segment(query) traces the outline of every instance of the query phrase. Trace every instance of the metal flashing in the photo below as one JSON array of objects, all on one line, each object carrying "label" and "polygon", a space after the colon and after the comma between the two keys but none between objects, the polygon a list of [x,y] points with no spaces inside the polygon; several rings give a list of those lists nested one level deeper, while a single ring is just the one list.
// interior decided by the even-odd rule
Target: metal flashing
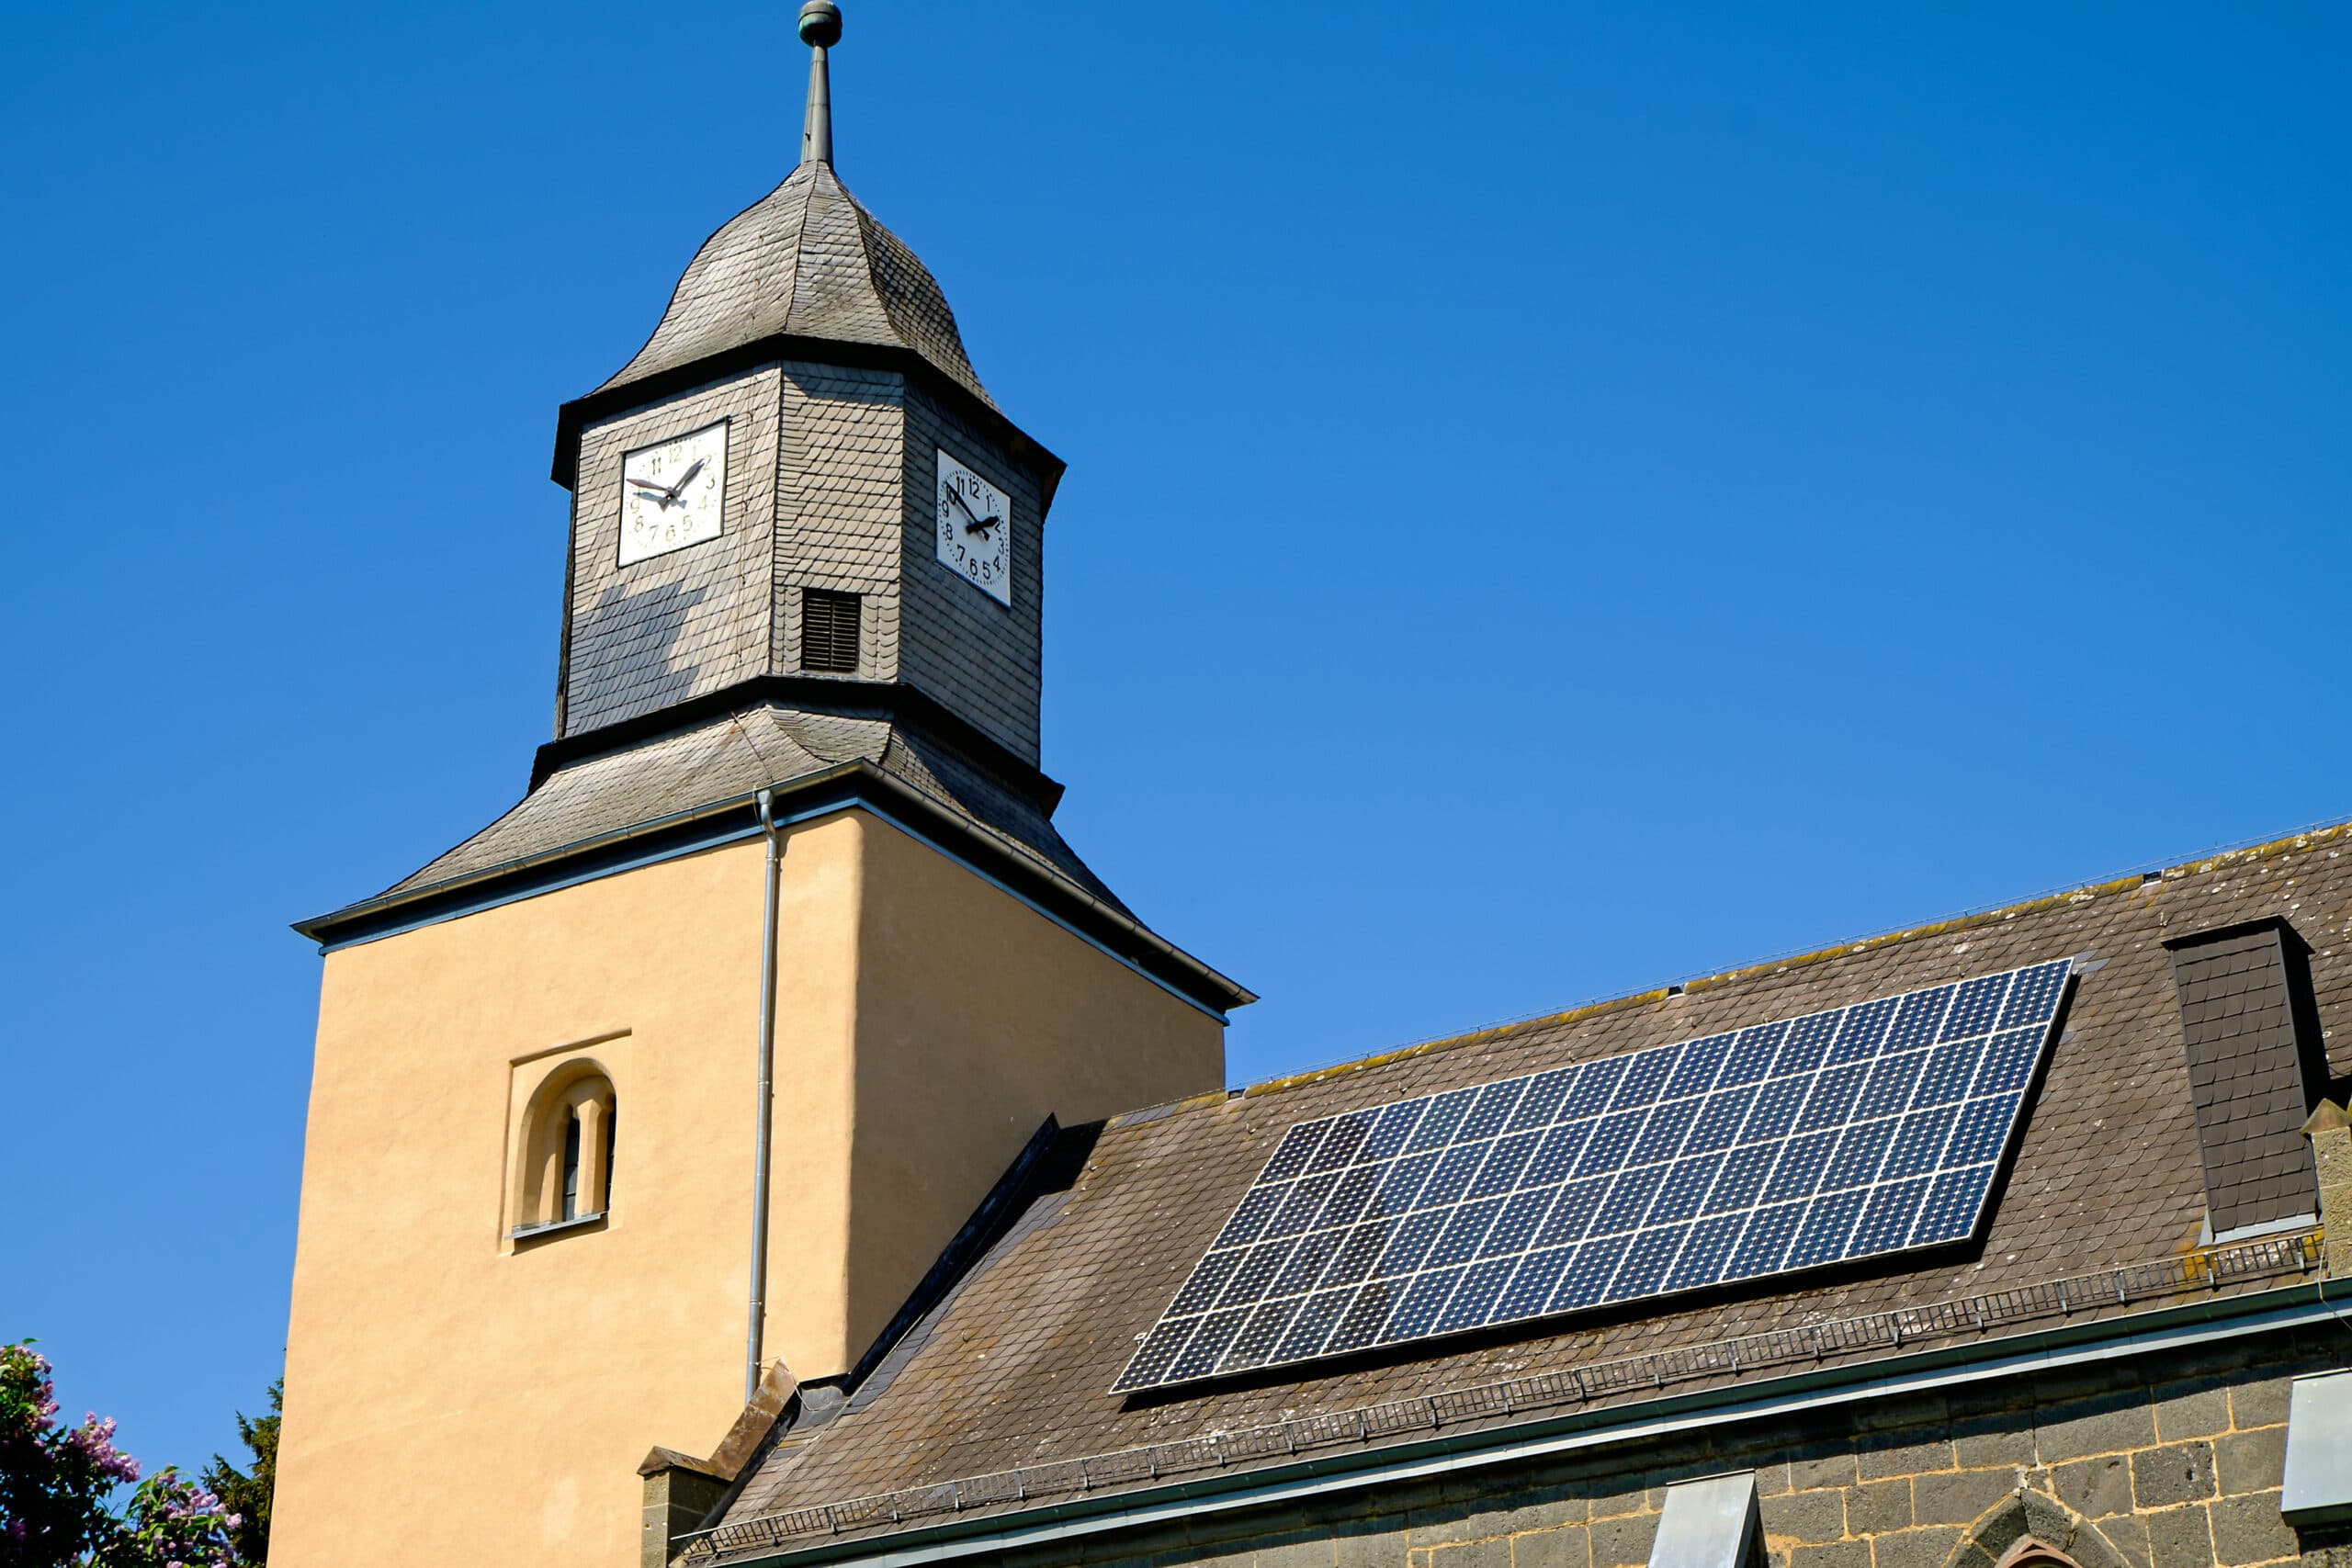
[{"label": "metal flashing", "polygon": [[1761,1533],[1755,1474],[1752,1470],[1677,1483],[1667,1487],[1657,1532],[1648,1560],[1648,1568],[1749,1568]]},{"label": "metal flashing", "polygon": [[2289,1424],[2280,1509],[2287,1522],[2297,1527],[2352,1522],[2352,1370],[2298,1377],[2290,1385]]}]

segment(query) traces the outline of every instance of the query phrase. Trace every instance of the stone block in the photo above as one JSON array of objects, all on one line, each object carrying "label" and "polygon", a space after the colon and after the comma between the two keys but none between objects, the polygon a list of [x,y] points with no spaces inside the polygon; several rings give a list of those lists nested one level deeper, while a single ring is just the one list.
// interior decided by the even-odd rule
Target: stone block
[{"label": "stone block", "polygon": [[2053,1543],[2070,1539],[2075,1520],[2060,1502],[2046,1494],[2029,1490],[2019,1495],[2016,1510],[2005,1510],[1998,1533],[2004,1549],[2015,1543],[2020,1534],[2030,1534]]},{"label": "stone block", "polygon": [[1789,1462],[1790,1490],[1804,1491],[1834,1486],[1849,1486],[1855,1484],[1858,1477],[1857,1461],[1851,1450],[1842,1450],[1815,1457],[1792,1459]]},{"label": "stone block", "polygon": [[2064,1461],[2153,1446],[2157,1441],[2151,1406],[2135,1395],[2122,1395],[2053,1407],[2041,1413],[2036,1422],[2037,1452],[2041,1462],[2054,1464]]},{"label": "stone block", "polygon": [[1871,1568],[1869,1541],[1849,1540],[1818,1545],[1795,1547],[1789,1552],[1787,1568]]},{"label": "stone block", "polygon": [[2233,1424],[2235,1428],[2242,1430],[2285,1424],[2288,1419],[2290,1378],[2280,1377],[2258,1380],[2233,1386],[2230,1392]]},{"label": "stone block", "polygon": [[1848,1492],[1846,1508],[1847,1530],[1853,1535],[1869,1535],[1908,1528],[1913,1523],[1911,1479],[1897,1478],[1863,1483]]},{"label": "stone block", "polygon": [[1951,1440],[1939,1438],[1922,1442],[1874,1444],[1863,1447],[1856,1456],[1859,1473],[1863,1481],[1953,1469],[1955,1464]]},{"label": "stone block", "polygon": [[2168,1442],[2214,1436],[2229,1429],[2231,1423],[2228,1390],[2222,1386],[2185,1384],[2160,1386],[2155,1392],[2154,1411],[2159,1440]]},{"label": "stone block", "polygon": [[1645,1563],[1658,1527],[1657,1514],[1630,1516],[1597,1521],[1589,1527],[1591,1568],[1628,1568]]},{"label": "stone block", "polygon": [[2211,1568],[2214,1561],[2210,1520],[2203,1505],[2191,1505],[2148,1514],[2143,1519],[2149,1535],[2152,1568]]},{"label": "stone block", "polygon": [[1588,1504],[1581,1498],[1553,1497],[1530,1499],[1499,1499],[1518,1506],[1492,1506],[1465,1511],[1461,1506],[1413,1509],[1408,1516],[1409,1544],[1416,1546],[1444,1544],[1504,1536],[1570,1523],[1580,1523],[1588,1517]]},{"label": "stone block", "polygon": [[1204,1552],[1196,1548],[1191,1554],[1180,1558],[1193,1568],[1252,1568],[1253,1553],[1247,1550],[1233,1553]]},{"label": "stone block", "polygon": [[1512,1538],[1512,1568],[1590,1568],[1591,1557],[1589,1533],[1583,1526],[1567,1526],[1522,1533]]},{"label": "stone block", "polygon": [[2014,1379],[2000,1379],[1988,1382],[1965,1385],[1946,1391],[1948,1405],[1954,1422],[1980,1422],[1989,1417],[2014,1416],[2008,1426],[2030,1426],[2034,1398],[2030,1385]]},{"label": "stone block", "polygon": [[1982,1422],[1964,1423],[1955,1427],[1953,1439],[1955,1461],[1962,1470],[1987,1468],[1999,1465],[2031,1465],[2035,1458],[2033,1438],[2030,1420],[2017,1423],[1999,1422],[1989,1418]]},{"label": "stone block", "polygon": [[2225,1565],[2255,1564],[2299,1555],[2296,1534],[2280,1515],[2280,1493],[2272,1491],[2222,1498],[2209,1506],[2216,1562]]},{"label": "stone block", "polygon": [[1596,1520],[1642,1513],[1649,1508],[1646,1491],[1638,1477],[1621,1476],[1611,1478],[1604,1483],[1617,1489],[1595,1494],[1589,1502],[1589,1518]]},{"label": "stone block", "polygon": [[1939,1393],[1871,1403],[1858,1407],[1853,1414],[1853,1428],[1858,1432],[1892,1430],[1915,1433],[1933,1430],[1948,1422],[1950,1412],[1944,1396]]},{"label": "stone block", "polygon": [[1335,1568],[1403,1568],[1408,1555],[1408,1546],[1402,1531],[1392,1529],[1365,1529],[1351,1530],[1342,1527],[1335,1536]]},{"label": "stone block", "polygon": [[2132,1456],[2132,1494],[2138,1508],[2151,1510],[2214,1496],[2214,1458],[2211,1443],[2194,1441],[2143,1450]]},{"label": "stone block", "polygon": [[2276,1427],[2225,1435],[2213,1442],[2218,1488],[2225,1495],[2279,1488],[2282,1484],[2287,1427]]},{"label": "stone block", "polygon": [[1973,1521],[2016,1491],[2018,1472],[2014,1467],[1972,1471],[1961,1471],[1919,1476],[1913,1481],[1914,1514],[1918,1525],[1962,1525]]},{"label": "stone block", "polygon": [[1895,1532],[1872,1538],[1873,1568],[1940,1568],[1961,1541],[1962,1532],[1955,1527],[1931,1527]]},{"label": "stone block", "polygon": [[1762,1528],[1767,1539],[1779,1538],[1781,1545],[1820,1543],[1841,1540],[1846,1534],[1845,1492],[1835,1488],[1791,1493],[1758,1501]]},{"label": "stone block", "polygon": [[2052,1491],[2070,1508],[2084,1517],[2095,1519],[2131,1512],[2133,1506],[2129,1460],[2123,1455],[2107,1455],[2058,1465],[2050,1472]]},{"label": "stone block", "polygon": [[2100,1521],[2096,1529],[2112,1544],[2132,1568],[2152,1568],[2149,1536],[2145,1520],[2138,1517],[2126,1515]]},{"label": "stone block", "polygon": [[1260,1547],[1279,1545],[1312,1534],[1328,1534],[1328,1528],[1312,1529],[1303,1508],[1294,1506],[1281,1506],[1261,1510],[1194,1514],[1183,1519],[1184,1537],[1194,1545],[1219,1550],[1240,1549],[1244,1556]]},{"label": "stone block", "polygon": [[1255,1551],[1253,1568],[1336,1568],[1336,1544],[1331,1535],[1319,1533],[1283,1542],[1261,1545]]},{"label": "stone block", "polygon": [[1508,1538],[1432,1547],[1429,1557],[1430,1568],[1511,1568],[1511,1547]]}]

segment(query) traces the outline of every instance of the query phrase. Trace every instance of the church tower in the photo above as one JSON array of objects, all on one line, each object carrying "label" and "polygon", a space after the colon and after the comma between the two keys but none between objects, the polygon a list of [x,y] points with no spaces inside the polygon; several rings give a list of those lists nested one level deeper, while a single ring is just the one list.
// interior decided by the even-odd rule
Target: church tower
[{"label": "church tower", "polygon": [[850,1373],[1037,1131],[1219,1089],[1225,1014],[1250,994],[1143,925],[1059,837],[1038,733],[1046,522],[1062,464],[999,410],[969,362],[943,292],[915,254],[853,198],[834,172],[827,54],[842,26],[830,0],[808,0],[799,25],[812,55],[801,161],[786,180],[702,244],[645,345],[607,382],[560,410],[553,477],[572,494],[554,729],[513,809],[384,893],[300,925],[325,953],[294,1282],[272,1560],[278,1568],[474,1562],[619,1568],[639,1557],[639,1461],[654,1443],[718,1441],[763,1371],[779,1361],[804,1385]]}]

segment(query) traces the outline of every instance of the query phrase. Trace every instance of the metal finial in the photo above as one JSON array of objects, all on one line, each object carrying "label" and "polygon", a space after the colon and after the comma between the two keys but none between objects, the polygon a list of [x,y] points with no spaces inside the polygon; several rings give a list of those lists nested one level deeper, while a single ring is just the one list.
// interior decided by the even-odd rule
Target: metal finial
[{"label": "metal finial", "polygon": [[842,34],[841,12],[832,0],[806,0],[799,10],[797,35],[812,51],[801,163],[832,163],[832,135],[827,50],[838,42]]}]

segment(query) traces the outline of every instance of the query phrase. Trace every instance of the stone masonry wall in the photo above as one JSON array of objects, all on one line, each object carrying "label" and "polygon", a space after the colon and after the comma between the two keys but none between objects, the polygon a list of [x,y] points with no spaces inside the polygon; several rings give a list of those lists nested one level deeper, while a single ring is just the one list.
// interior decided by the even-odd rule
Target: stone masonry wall
[{"label": "stone masonry wall", "polygon": [[[1310,1506],[1197,1517],[1182,1527],[1086,1541],[1085,1562],[1235,1568],[1636,1568],[1646,1562],[1671,1482],[1752,1468],[1770,1568],[1992,1568],[2006,1549],[2028,1532],[2091,1568],[2241,1568],[2299,1562],[2305,1568],[2352,1568],[2352,1534],[2300,1538],[2278,1514],[2290,1375],[2352,1362],[2352,1334],[2312,1330],[2171,1359],[2011,1380],[1673,1439],[1320,1499]],[[1069,1550],[1014,1560],[1030,1568],[1074,1561]]]}]

